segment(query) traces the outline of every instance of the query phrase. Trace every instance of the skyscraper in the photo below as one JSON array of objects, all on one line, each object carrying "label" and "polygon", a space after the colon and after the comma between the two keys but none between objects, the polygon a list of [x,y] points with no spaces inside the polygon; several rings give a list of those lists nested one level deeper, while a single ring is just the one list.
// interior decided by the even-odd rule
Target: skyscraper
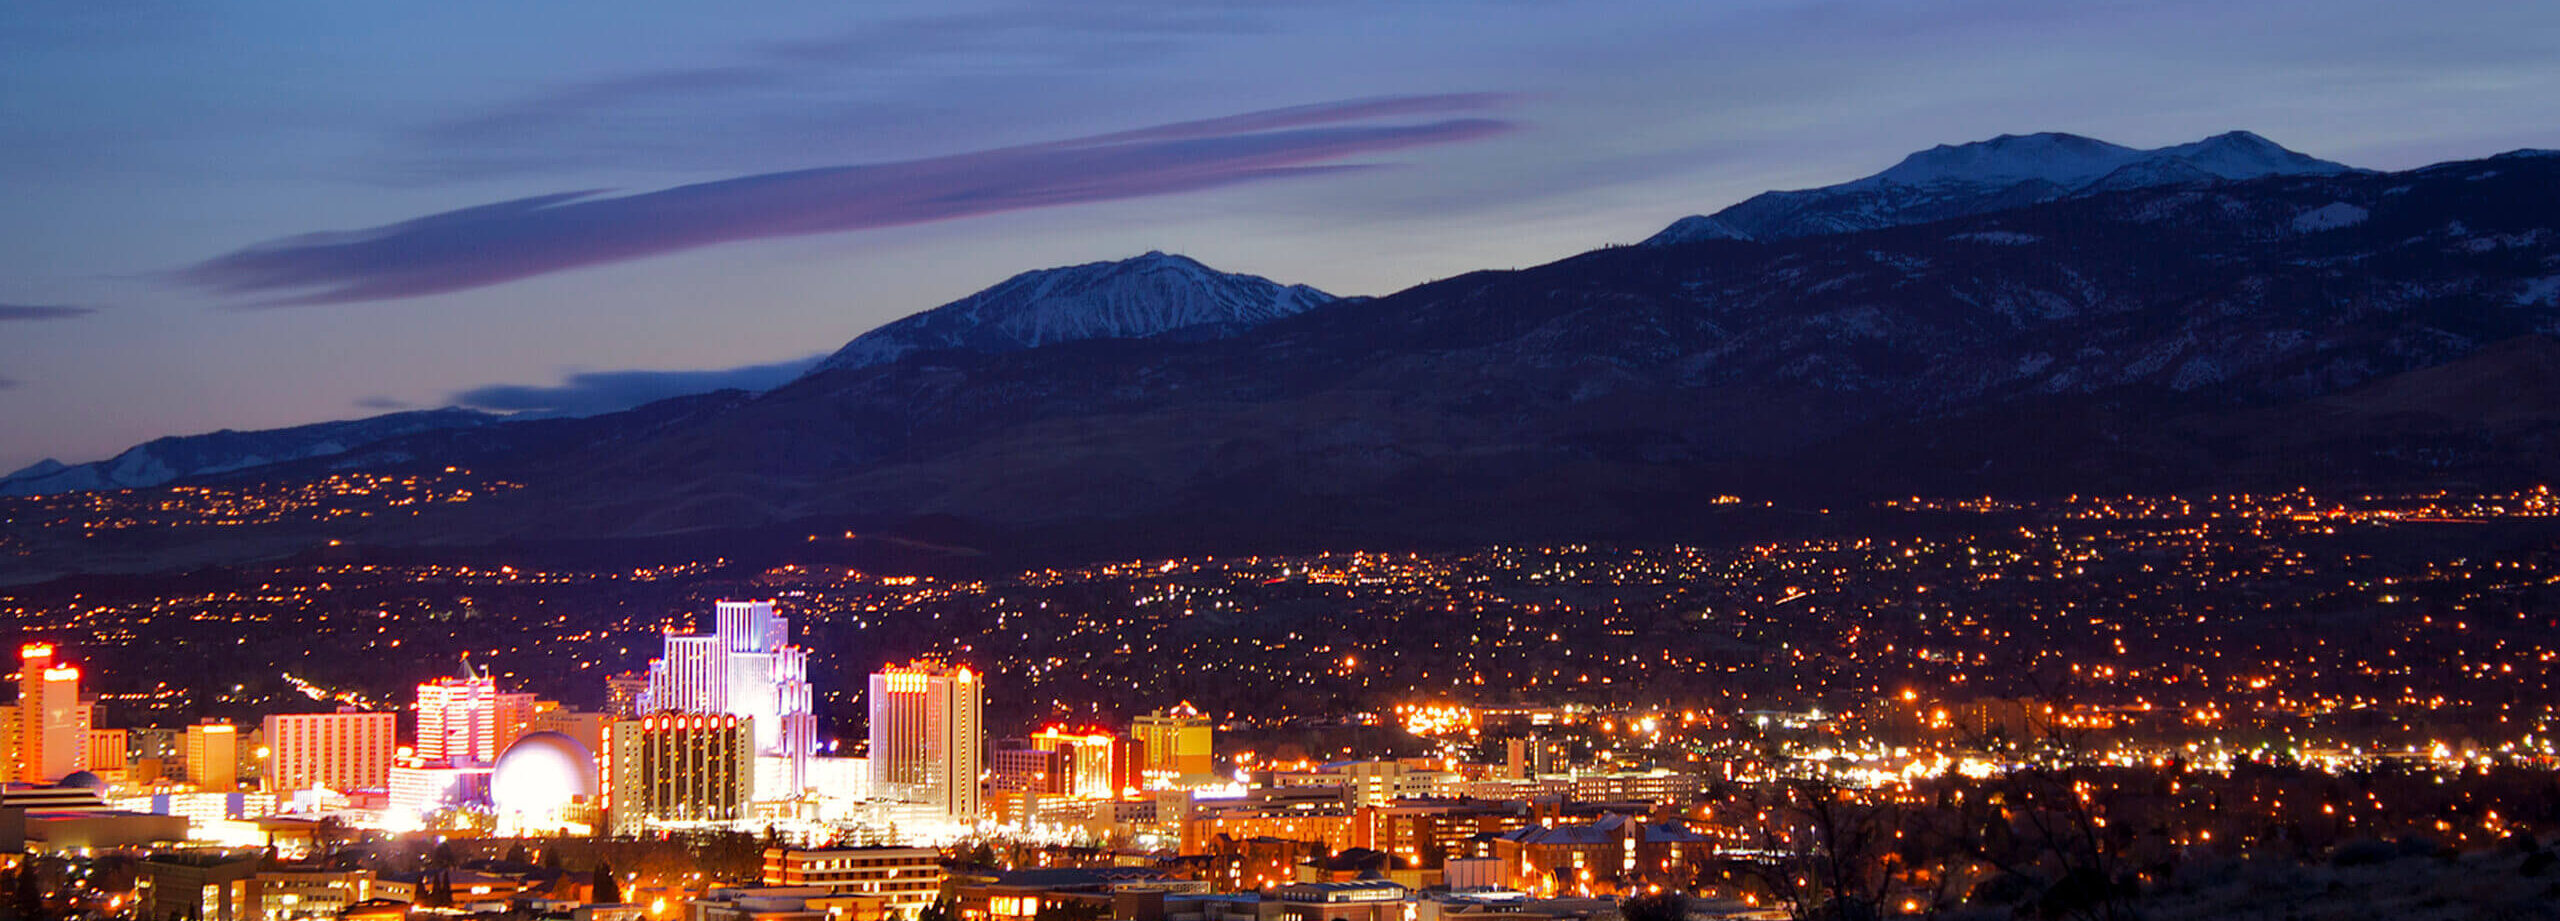
[{"label": "skyscraper", "polygon": [[981,684],[971,669],[920,659],[903,666],[890,665],[869,677],[870,763],[874,790],[890,798],[928,806],[954,822],[973,823],[980,817],[979,786],[984,745],[982,725],[983,696]]},{"label": "skyscraper", "polygon": [[50,783],[87,767],[87,745],[91,716],[89,708],[79,701],[80,670],[74,666],[53,664],[54,646],[39,643],[22,646],[18,711],[21,723],[17,741],[18,781],[33,783]]},{"label": "skyscraper", "polygon": [[670,634],[665,637],[663,656],[651,662],[648,688],[637,708],[641,715],[675,713],[736,716],[751,721],[753,754],[781,760],[782,797],[793,795],[808,785],[808,761],[816,747],[816,724],[806,669],[806,650],[788,643],[788,624],[769,601],[738,602],[720,601],[715,604],[714,631],[708,634]]},{"label": "skyscraper", "polygon": [[500,692],[493,677],[473,671],[466,661],[463,676],[437,679],[417,687],[417,757],[424,763],[464,768],[490,766],[503,748],[525,732],[533,716],[534,694]]}]

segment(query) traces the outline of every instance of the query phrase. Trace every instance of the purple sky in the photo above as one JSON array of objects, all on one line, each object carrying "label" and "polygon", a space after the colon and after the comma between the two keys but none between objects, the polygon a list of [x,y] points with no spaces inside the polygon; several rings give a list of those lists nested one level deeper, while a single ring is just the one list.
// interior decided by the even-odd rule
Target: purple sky
[{"label": "purple sky", "polygon": [[1763,190],[1842,182],[1933,144],[2056,129],[2148,148],[2246,128],[2313,155],[2386,170],[2560,142],[2560,6],[2509,2],[1974,2],[1358,3],[1179,2],[767,4],[750,16],[626,0],[551,4],[14,4],[0,13],[0,359],[0,472],[48,456],[87,461],[160,434],[284,425],[462,402],[508,409],[567,394],[585,408],[726,382],[768,383],[869,328],[1033,268],[1164,251],[1341,294],[1378,293],[1472,269],[1533,264],[1650,232]]}]

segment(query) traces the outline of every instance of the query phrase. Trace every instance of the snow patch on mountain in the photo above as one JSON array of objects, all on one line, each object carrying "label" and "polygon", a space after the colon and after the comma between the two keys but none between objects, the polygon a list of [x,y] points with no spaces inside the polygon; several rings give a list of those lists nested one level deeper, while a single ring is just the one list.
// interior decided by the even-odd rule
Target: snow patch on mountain
[{"label": "snow patch on mountain", "polygon": [[2291,223],[2296,232],[2308,233],[2338,229],[2362,223],[2370,216],[2366,208],[2343,202],[2333,202],[2327,205],[2303,211],[2294,216]]},{"label": "snow patch on mountain", "polygon": [[1025,350],[1070,341],[1143,338],[1180,330],[1211,332],[1241,330],[1340,299],[1306,285],[1283,285],[1258,276],[1222,273],[1183,256],[1152,252],[1131,259],[1024,272],[966,298],[887,324],[858,337],[812,369],[809,374],[886,364],[919,352],[957,350],[987,354]]},{"label": "snow patch on mountain", "polygon": [[2518,306],[2527,306],[2548,305],[2560,306],[2560,274],[2525,281],[2514,300]]},{"label": "snow patch on mountain", "polygon": [[1942,145],[1908,155],[1895,166],[1877,174],[1845,184],[1848,188],[1868,188],[1889,184],[1918,186],[1945,183],[2010,185],[2039,179],[2071,188],[2085,184],[2142,157],[2145,152],[2081,136],[2062,133],[2041,133],[2028,135],[2003,135],[1984,141],[1958,145]]},{"label": "snow patch on mountain", "polygon": [[1952,240],[2004,246],[2017,246],[2032,245],[2042,241],[2038,235],[2009,231],[1981,231],[1951,235],[1948,239]]},{"label": "snow patch on mountain", "polygon": [[1752,236],[1714,217],[1695,215],[1677,221],[1643,242],[1642,245],[1659,246],[1714,240],[1751,241]]}]

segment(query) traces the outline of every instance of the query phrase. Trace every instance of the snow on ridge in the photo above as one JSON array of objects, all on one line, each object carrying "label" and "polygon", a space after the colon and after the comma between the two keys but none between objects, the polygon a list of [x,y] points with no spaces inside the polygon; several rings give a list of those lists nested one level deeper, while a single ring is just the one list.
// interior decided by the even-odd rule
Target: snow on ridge
[{"label": "snow on ridge", "polygon": [[2292,220],[2292,227],[2296,232],[2307,233],[2339,229],[2362,223],[2370,216],[2366,208],[2343,202],[2333,202],[2323,206],[2298,213]]},{"label": "snow on ridge", "polygon": [[2249,132],[2235,131],[2184,144],[2144,151],[2067,133],[2008,135],[1962,145],[1943,145],[1910,154],[1891,168],[1864,178],[1821,188],[1763,193],[1709,215],[1685,217],[1643,242],[1655,246],[1719,238],[1772,240],[1874,229],[2009,209],[2071,195],[2205,183],[2280,175],[2331,175],[2355,171],[2350,167],[2304,155]]},{"label": "snow on ridge", "polygon": [[2534,306],[2546,304],[2560,306],[2560,275],[2553,275],[2525,281],[2514,301],[2519,306]]},{"label": "snow on ridge", "polygon": [[2056,133],[2041,133],[2021,136],[2003,135],[1989,140],[1959,145],[1943,145],[1909,155],[1892,168],[1848,185],[1867,186],[1884,184],[1927,185],[1948,182],[2007,185],[2039,179],[2067,187],[2082,185],[2143,157],[2147,152],[2075,135]]},{"label": "snow on ridge", "polygon": [[1183,256],[1154,252],[1129,259],[1023,272],[966,298],[892,322],[861,335],[812,369],[810,373],[885,364],[919,351],[955,349],[983,353],[1015,351],[1074,341],[1147,337],[1175,330],[1228,324],[1251,326],[1333,302],[1336,297],[1303,284],[1286,286],[1258,276],[1222,273]]}]

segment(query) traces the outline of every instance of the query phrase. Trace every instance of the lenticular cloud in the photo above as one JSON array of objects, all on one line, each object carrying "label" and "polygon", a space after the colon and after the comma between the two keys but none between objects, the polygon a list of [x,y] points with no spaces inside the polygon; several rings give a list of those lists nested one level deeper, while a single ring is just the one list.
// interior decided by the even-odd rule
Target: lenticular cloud
[{"label": "lenticular cloud", "polygon": [[1502,98],[1484,93],[1354,100],[1265,111],[1055,142],[908,161],[768,173],[620,196],[591,191],[557,193],[462,209],[364,230],[301,235],[252,246],[180,271],[180,278],[217,292],[248,297],[250,307],[333,304],[413,297],[471,289],[561,271],[731,242],[922,223],[998,212],[1191,191],[1246,182],[1359,168],[1339,161],[1360,155],[1481,138],[1510,129],[1509,122],[1484,118],[1448,118],[1417,123],[1377,124],[1380,119],[1441,115],[1498,104]]}]

